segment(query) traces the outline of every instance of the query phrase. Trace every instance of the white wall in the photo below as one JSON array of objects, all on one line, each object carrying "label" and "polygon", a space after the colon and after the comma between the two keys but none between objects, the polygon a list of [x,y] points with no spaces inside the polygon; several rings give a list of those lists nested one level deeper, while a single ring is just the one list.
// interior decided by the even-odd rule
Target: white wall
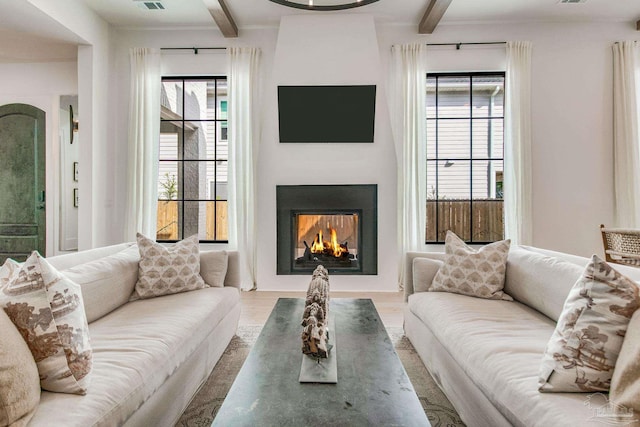
[{"label": "white wall", "polygon": [[[411,42],[466,42],[528,40],[533,41],[533,190],[534,246],[584,255],[602,252],[598,227],[600,223],[611,224],[613,216],[612,197],[612,63],[611,46],[615,41],[638,38],[630,24],[616,23],[573,24],[569,23],[439,26],[434,35],[418,35],[414,26],[368,26],[352,17],[331,16],[330,23],[323,23],[320,15],[311,22],[297,19],[282,26],[287,39],[280,38],[276,29],[241,30],[239,39],[225,39],[215,30],[163,31],[139,31],[119,30],[116,37],[114,87],[109,99],[113,102],[115,161],[107,172],[117,195],[126,184],[118,168],[125,164],[128,97],[128,48],[134,46],[162,47],[247,45],[260,47],[263,52],[263,136],[258,158],[259,229],[258,284],[261,289],[300,289],[300,276],[276,276],[273,249],[275,237],[275,185],[282,184],[379,183],[379,243],[396,247],[395,187],[395,155],[391,144],[385,94],[385,83],[391,44]],[[376,142],[372,144],[279,144],[277,134],[276,88],[278,84],[367,83],[373,81],[380,85],[376,124]],[[429,47],[429,69],[433,71],[484,70],[505,70],[505,54],[502,46],[464,46],[460,49]],[[197,56],[190,52],[164,54],[166,71],[171,74],[214,74],[227,68],[225,54],[200,52]],[[396,266],[394,257],[386,257],[394,250],[380,249],[379,277],[333,276],[333,289],[395,289]],[[309,178],[306,172],[316,157],[330,165],[330,170],[353,171],[345,180],[333,175],[324,179]],[[123,199],[115,197],[114,223],[123,217]],[[334,164],[324,160],[337,153]],[[379,59],[371,52],[377,46]]]},{"label": "white wall", "polygon": [[[598,224],[612,224],[613,161],[612,150],[612,45],[615,41],[637,39],[637,33],[631,23],[572,23],[440,25],[433,35],[416,35],[416,26],[364,25],[367,15],[307,14],[282,25],[287,36],[278,47],[278,29],[241,29],[239,39],[224,39],[217,29],[135,31],[111,28],[80,0],[60,2],[28,0],[76,35],[81,44],[76,63],[8,64],[0,66],[0,103],[23,102],[38,106],[48,113],[47,148],[53,148],[58,112],[57,95],[78,93],[81,120],[79,237],[81,248],[120,242],[124,202],[129,71],[128,48],[132,46],[220,46],[243,45],[260,47],[263,52],[263,139],[258,160],[259,245],[261,253],[271,247],[275,234],[275,184],[319,183],[303,177],[310,158],[332,152],[337,145],[281,144],[277,143],[275,91],[277,84],[377,81],[380,86],[375,144],[342,144],[332,169],[356,171],[343,182],[364,183],[379,179],[380,242],[395,245],[395,169],[384,97],[391,44],[410,42],[467,42],[525,40],[533,41],[533,213],[534,245],[581,255],[602,252]],[[429,48],[429,70],[440,71],[504,69],[504,51],[499,47],[463,47],[459,51],[452,48]],[[173,54],[168,74],[214,74],[227,67],[223,54],[200,53],[196,56],[190,53]],[[387,261],[380,251],[380,284],[342,277],[336,281],[345,288],[392,289],[395,285],[394,262]],[[276,276],[273,255],[260,255],[258,262],[258,284],[266,288],[290,288],[294,279]],[[48,217],[51,253],[57,245],[57,220]],[[55,174],[59,161],[57,148],[47,160],[49,173]],[[57,176],[47,176],[49,196],[57,191]],[[334,176],[322,182],[339,181]],[[378,48],[379,60],[372,52]]]},{"label": "white wall", "polygon": [[[380,45],[383,52],[394,43],[421,41],[432,43],[528,40],[533,43],[532,67],[533,185],[533,230],[535,246],[587,256],[603,251],[598,225],[613,223],[612,84],[612,59],[611,46],[615,41],[637,39],[637,33],[630,23],[594,23],[590,24],[549,23],[537,24],[439,26],[432,36],[417,36],[413,28],[391,27],[381,28],[379,32]],[[505,70],[504,49],[496,46],[475,47],[464,46],[460,49],[435,47],[429,48],[429,71],[483,70]]]},{"label": "white wall", "polygon": [[60,196],[58,201],[60,205],[60,215],[59,228],[59,251],[76,251],[78,247],[78,207],[74,205],[79,181],[75,173],[78,168],[78,148],[81,143],[79,131],[74,132],[70,120],[70,114],[73,113],[73,118],[80,123],[82,119],[79,113],[77,95],[65,95],[60,97],[59,116],[59,123],[60,159],[59,165],[60,169]]},{"label": "white wall", "polygon": [[124,170],[121,165],[116,164],[114,154],[112,112],[118,106],[112,103],[110,87],[113,83],[111,37],[109,24],[96,14],[85,2],[78,0],[67,0],[63,2],[52,2],[48,0],[27,0],[77,36],[79,40],[77,66],[79,107],[83,115],[82,144],[79,149],[80,176],[79,180],[78,237],[78,245],[80,250],[107,245],[115,240],[113,216],[116,194],[111,183],[114,173],[122,174]]},{"label": "white wall", "polygon": [[[128,137],[130,68],[129,59],[129,48],[134,47],[210,47],[251,46],[260,47],[263,52],[263,69],[265,81],[270,77],[277,34],[276,29],[261,29],[242,31],[242,37],[237,39],[225,39],[216,29],[210,30],[182,30],[176,31],[154,30],[139,31],[133,30],[121,30],[114,35],[114,65],[116,69],[112,76],[114,87],[110,99],[115,107],[113,116],[114,128],[113,144],[115,151],[115,164],[121,167],[127,164],[127,141]],[[161,67],[163,76],[216,75],[226,75],[228,62],[226,50],[199,50],[197,56],[192,50],[162,51]],[[114,219],[113,244],[122,240],[125,210],[126,173],[112,173],[111,185],[117,195],[123,195],[115,198],[115,205],[111,215]],[[228,249],[228,245],[217,244],[215,245],[201,245],[205,248]]]},{"label": "white wall", "polygon": [[44,111],[46,116],[46,192],[47,196],[46,221],[46,255],[50,256],[59,253],[60,195],[59,179],[60,173],[59,102],[60,95],[77,94],[77,62],[68,62],[46,63],[0,64],[0,105],[15,103],[22,103],[32,105]]},{"label": "white wall", "polygon": [[[396,190],[396,162],[386,98],[386,77],[381,71],[380,55],[373,18],[369,15],[313,16],[287,16],[281,21],[273,68],[273,80],[265,86],[264,121],[258,171],[258,203],[259,207],[258,226],[258,285],[261,289],[304,290],[308,284],[303,276],[276,276],[276,185],[341,184],[378,184],[378,274],[374,276],[356,276],[332,275],[331,284],[333,290],[397,290]],[[373,143],[350,144],[346,143],[334,144],[279,144],[277,105],[277,85],[346,85],[350,84],[377,84],[375,133]]]}]

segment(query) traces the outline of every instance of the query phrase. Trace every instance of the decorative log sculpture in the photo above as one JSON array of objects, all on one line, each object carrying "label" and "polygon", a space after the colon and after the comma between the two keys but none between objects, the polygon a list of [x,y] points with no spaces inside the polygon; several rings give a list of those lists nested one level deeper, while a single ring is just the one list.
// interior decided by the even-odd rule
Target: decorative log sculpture
[{"label": "decorative log sculpture", "polygon": [[328,332],[329,289],[328,270],[321,265],[314,270],[307,294],[302,324],[303,330],[301,337],[303,342],[302,349],[302,353],[319,358],[327,358],[330,350],[327,346]]}]

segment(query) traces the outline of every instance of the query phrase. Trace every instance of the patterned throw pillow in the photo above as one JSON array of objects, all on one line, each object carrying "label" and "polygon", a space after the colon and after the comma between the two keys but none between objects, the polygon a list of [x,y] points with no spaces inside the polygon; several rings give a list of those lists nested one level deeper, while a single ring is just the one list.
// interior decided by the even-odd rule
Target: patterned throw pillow
[{"label": "patterned throw pillow", "polygon": [[139,263],[138,278],[131,300],[143,299],[189,291],[208,287],[200,275],[200,262],[198,236],[194,235],[175,244],[170,247],[166,247],[138,233],[137,241],[141,259]]},{"label": "patterned throw pillow", "polygon": [[445,242],[445,261],[438,271],[428,291],[447,292],[488,299],[512,301],[511,297],[503,292],[505,277],[507,258],[510,246],[510,240],[505,240],[492,243],[482,247],[477,250],[468,246],[453,232],[447,231]]},{"label": "patterned throw pillow", "polygon": [[0,305],[14,324],[26,342],[37,364],[41,387],[46,390],[65,393],[85,394],[88,386],[92,364],[92,352],[89,341],[89,332],[80,287],[53,268],[39,253],[35,252],[21,265],[8,259],[0,270]]},{"label": "patterned throw pillow", "polygon": [[539,379],[539,390],[543,392],[588,392],[609,390],[613,371],[631,317],[640,304],[638,285],[612,268],[605,262],[594,255],[581,277],[570,291],[555,330],[547,346],[541,365]]}]

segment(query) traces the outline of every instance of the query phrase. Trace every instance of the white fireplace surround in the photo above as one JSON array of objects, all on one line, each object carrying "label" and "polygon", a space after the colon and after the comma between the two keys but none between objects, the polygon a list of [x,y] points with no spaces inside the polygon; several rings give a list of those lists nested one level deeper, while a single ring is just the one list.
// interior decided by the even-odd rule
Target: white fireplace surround
[{"label": "white fireplace surround", "polygon": [[[272,79],[265,83],[265,95],[262,140],[259,155],[258,188],[258,239],[257,246],[258,290],[303,290],[307,284],[300,275],[277,275],[276,236],[276,186],[281,185],[310,185],[377,184],[378,216],[377,273],[369,275],[331,275],[331,291],[398,291],[398,263],[396,234],[396,161],[387,104],[387,75],[381,62],[375,24],[372,16],[364,14],[340,15],[295,15],[284,17],[280,23],[273,62]],[[277,88],[281,85],[376,85],[375,127],[373,144],[345,143],[279,143],[277,99]]]}]

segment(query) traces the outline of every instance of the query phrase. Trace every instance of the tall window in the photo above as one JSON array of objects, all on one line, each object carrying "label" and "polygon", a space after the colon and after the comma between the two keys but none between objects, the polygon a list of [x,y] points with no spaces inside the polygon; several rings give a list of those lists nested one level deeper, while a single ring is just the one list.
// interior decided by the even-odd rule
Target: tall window
[{"label": "tall window", "polygon": [[176,241],[198,233],[200,242],[226,242],[228,238],[227,209],[228,146],[227,139],[227,84],[226,77],[167,77],[162,79],[159,155],[157,241]]},{"label": "tall window", "polygon": [[469,243],[485,243],[504,239],[503,182],[504,72],[486,73],[443,73],[427,75],[427,210],[426,243],[444,242],[446,231],[450,230]]}]

